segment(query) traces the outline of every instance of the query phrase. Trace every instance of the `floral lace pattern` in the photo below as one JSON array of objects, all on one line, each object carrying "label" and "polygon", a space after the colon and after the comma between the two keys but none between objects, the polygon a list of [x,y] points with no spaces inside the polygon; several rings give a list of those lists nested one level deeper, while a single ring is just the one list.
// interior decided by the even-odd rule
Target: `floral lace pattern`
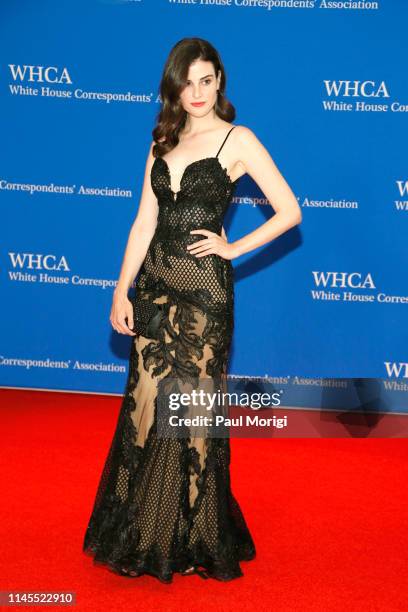
[{"label": "floral lace pattern", "polygon": [[176,200],[171,189],[170,173],[164,160],[156,158],[151,174],[151,182],[159,204],[158,224],[136,282],[136,291],[141,298],[164,304],[165,312],[157,340],[135,335],[132,339],[127,382],[115,432],[104,466],[82,549],[93,556],[95,563],[101,563],[120,573],[122,568],[152,575],[164,582],[172,582],[174,572],[182,572],[193,564],[205,567],[209,576],[221,580],[230,580],[243,575],[239,561],[255,558],[255,546],[239,506],[231,490],[230,471],[230,442],[228,438],[199,437],[186,428],[183,437],[162,437],[157,434],[158,416],[158,385],[170,379],[196,383],[200,379],[207,379],[219,388],[225,381],[234,321],[233,269],[231,262],[216,255],[195,258],[185,246],[203,237],[189,233],[191,229],[206,228],[219,233],[235,186],[219,162],[218,155],[199,160],[186,168]]}]

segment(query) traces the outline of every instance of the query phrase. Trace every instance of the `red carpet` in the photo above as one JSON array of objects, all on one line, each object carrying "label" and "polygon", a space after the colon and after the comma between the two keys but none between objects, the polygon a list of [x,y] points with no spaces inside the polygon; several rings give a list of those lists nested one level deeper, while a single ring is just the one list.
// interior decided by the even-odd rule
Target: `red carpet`
[{"label": "red carpet", "polygon": [[[111,440],[121,400],[117,397],[7,390],[2,389],[0,395],[3,430],[1,463],[3,514],[1,525],[1,591],[72,591],[76,593],[75,610],[147,610],[186,611],[209,610],[338,611],[406,611],[408,607],[408,456],[406,439],[232,439],[232,488],[241,506],[257,547],[257,559],[241,564],[245,576],[228,583],[192,576],[175,576],[172,584],[166,586],[151,576],[129,579],[93,565],[91,557],[82,553],[81,546],[101,471]],[[57,606],[36,606],[32,609],[53,609]]]}]

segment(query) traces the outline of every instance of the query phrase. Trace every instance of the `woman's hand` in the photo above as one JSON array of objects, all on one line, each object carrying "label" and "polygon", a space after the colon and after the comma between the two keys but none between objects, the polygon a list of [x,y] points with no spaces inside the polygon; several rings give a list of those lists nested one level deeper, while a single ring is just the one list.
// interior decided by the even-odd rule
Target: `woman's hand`
[{"label": "woman's hand", "polygon": [[[132,304],[125,293],[114,293],[112,306],[110,316],[110,321],[114,329],[119,333],[135,336],[136,334],[131,329],[133,326],[133,308]],[[127,317],[127,325],[125,320]]]},{"label": "woman's hand", "polygon": [[187,246],[188,251],[197,257],[205,256],[211,254],[216,254],[227,260],[231,260],[238,256],[237,250],[233,244],[227,242],[227,241],[224,237],[205,229],[190,230],[191,235],[196,233],[205,235],[207,238],[198,241],[193,244]]}]

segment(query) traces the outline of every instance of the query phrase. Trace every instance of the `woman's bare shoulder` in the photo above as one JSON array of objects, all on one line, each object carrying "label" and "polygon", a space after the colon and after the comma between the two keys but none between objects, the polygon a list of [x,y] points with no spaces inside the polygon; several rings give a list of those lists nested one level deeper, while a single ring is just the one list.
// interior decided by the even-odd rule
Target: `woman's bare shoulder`
[{"label": "woman's bare shoulder", "polygon": [[234,125],[235,129],[234,130],[236,139],[237,138],[241,138],[246,139],[256,138],[255,134],[253,130],[247,126],[240,124],[235,126]]}]

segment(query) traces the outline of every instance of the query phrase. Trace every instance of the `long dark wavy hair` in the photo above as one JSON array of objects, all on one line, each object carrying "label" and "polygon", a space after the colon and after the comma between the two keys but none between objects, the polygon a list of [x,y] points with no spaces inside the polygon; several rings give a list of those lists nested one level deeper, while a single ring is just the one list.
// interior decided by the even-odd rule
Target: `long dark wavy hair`
[{"label": "long dark wavy hair", "polygon": [[192,38],[183,38],[174,45],[169,54],[164,67],[159,90],[162,102],[161,109],[157,117],[157,123],[152,132],[153,139],[155,143],[152,150],[154,157],[162,156],[174,148],[179,143],[179,134],[185,125],[188,112],[183,109],[179,95],[186,85],[189,68],[191,63],[196,60],[211,61],[214,67],[216,78],[221,71],[220,85],[214,110],[216,114],[225,121],[232,122],[235,118],[235,107],[225,98],[226,77],[224,67],[217,50],[206,40],[194,37]]}]

